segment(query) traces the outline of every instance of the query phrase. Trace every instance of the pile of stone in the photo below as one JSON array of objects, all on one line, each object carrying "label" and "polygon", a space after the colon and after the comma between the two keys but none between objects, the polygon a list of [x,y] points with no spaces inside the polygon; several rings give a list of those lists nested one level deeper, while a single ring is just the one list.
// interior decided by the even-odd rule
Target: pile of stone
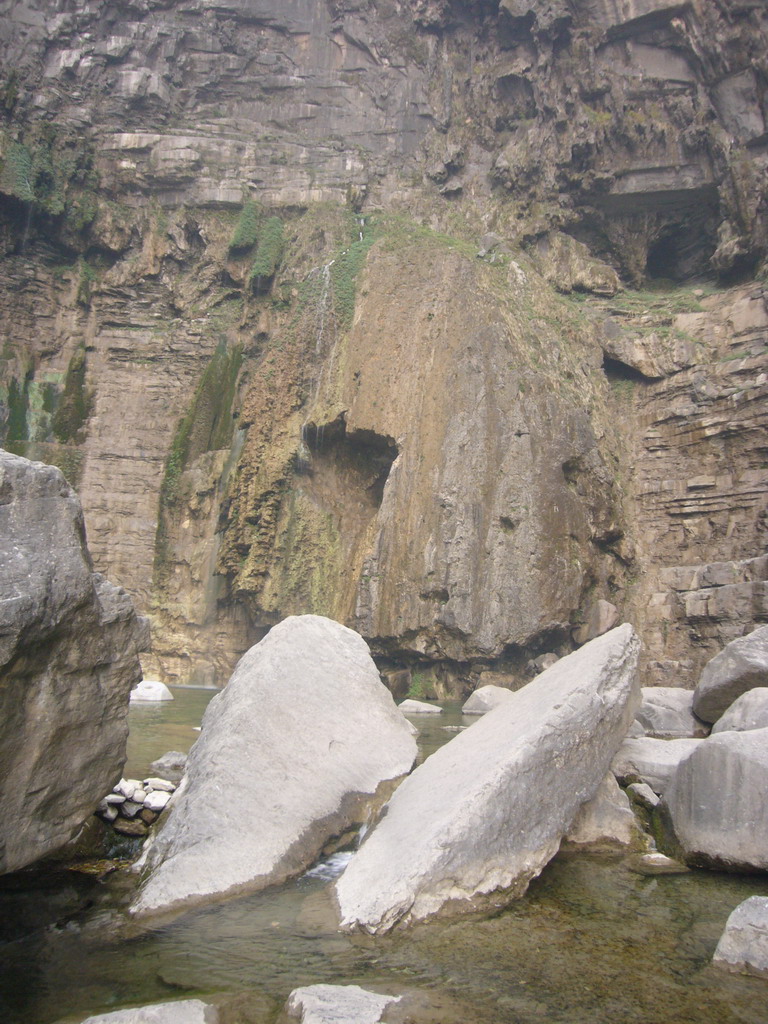
[{"label": "pile of stone", "polygon": [[177,787],[173,782],[157,777],[151,777],[143,780],[129,779],[122,778],[108,795],[100,802],[96,814],[104,821],[111,825],[118,834],[134,837],[143,837],[169,803],[173,794]]}]

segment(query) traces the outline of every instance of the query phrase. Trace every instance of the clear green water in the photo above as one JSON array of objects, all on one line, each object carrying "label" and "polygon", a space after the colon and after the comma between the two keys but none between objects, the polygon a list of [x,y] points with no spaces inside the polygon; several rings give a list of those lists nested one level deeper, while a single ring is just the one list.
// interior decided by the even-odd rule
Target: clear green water
[{"label": "clear green water", "polygon": [[[338,935],[327,890],[339,860],[290,884],[183,916],[170,925],[128,932],[119,909],[133,885],[130,875],[111,876],[103,883],[51,874],[48,889],[37,889],[35,906],[47,905],[59,921],[0,949],[1,1023],[40,1024],[152,1001],[197,996],[217,1002],[224,1008],[224,1024],[272,1024],[292,987],[320,982],[380,986],[388,990],[419,989],[433,1009],[417,1019],[424,1024],[688,1024],[765,1024],[768,1020],[768,982],[726,974],[708,965],[729,912],[749,894],[768,894],[768,880],[698,872],[649,879],[629,872],[623,858],[560,854],[531,887],[527,895],[493,918],[468,917],[448,923],[435,922],[382,940]],[[178,691],[174,704],[133,710],[129,772],[142,775],[148,762],[167,750],[188,748],[210,691]],[[452,737],[441,726],[461,723],[458,708],[449,706],[439,720],[415,718],[426,750]]]}]

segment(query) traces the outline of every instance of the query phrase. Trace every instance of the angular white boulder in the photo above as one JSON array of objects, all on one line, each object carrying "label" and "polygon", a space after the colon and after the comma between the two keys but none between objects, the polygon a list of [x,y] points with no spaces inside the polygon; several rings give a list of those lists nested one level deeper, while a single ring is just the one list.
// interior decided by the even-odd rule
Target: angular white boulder
[{"label": "angular white boulder", "polygon": [[168,687],[160,681],[144,679],[130,692],[130,702],[144,702],[167,701],[174,699],[173,695]]},{"label": "angular white boulder", "polygon": [[755,687],[737,698],[712,727],[713,734],[725,731],[745,731],[768,727],[768,687]]},{"label": "angular white boulder", "polygon": [[318,984],[297,989],[291,993],[286,1008],[288,1016],[297,1020],[302,1024],[380,1024],[384,1010],[392,1003],[400,1001],[400,997],[373,993],[355,985],[344,986],[338,985]]},{"label": "angular white boulder", "polygon": [[679,764],[689,756],[705,740],[701,739],[675,739],[667,740],[648,737],[627,738],[621,745],[611,765],[612,772],[621,783],[643,782],[650,786],[654,792],[661,795],[665,792],[676,772]]},{"label": "angular white boulder", "polygon": [[733,972],[768,978],[768,897],[760,896],[752,896],[740,904],[730,915],[713,957],[713,963]]},{"label": "angular white boulder", "polygon": [[579,809],[595,793],[640,701],[637,673],[639,642],[631,626],[625,624],[563,659],[429,757],[396,791],[382,818],[335,885],[342,926],[376,933],[447,910],[463,911],[490,904],[497,905],[521,894],[554,854]]},{"label": "angular white boulder", "polygon": [[217,1009],[213,1006],[196,999],[179,1001],[141,1006],[88,1017],[82,1024],[218,1024],[219,1016]]},{"label": "angular white boulder", "polygon": [[768,791],[768,728],[742,732],[730,731],[719,733],[702,741],[688,758],[681,762],[665,795],[675,833],[689,863],[733,870],[746,869],[768,869],[768,815],[765,810]]},{"label": "angular white boulder", "polygon": [[607,772],[594,796],[580,808],[565,838],[571,843],[579,845],[630,845],[640,838],[639,828],[627,796],[621,789],[612,773]]},{"label": "angular white boulder", "polygon": [[184,782],[177,790],[166,821],[146,855],[147,879],[132,910],[139,914],[209,901],[234,892],[261,889],[303,871],[318,855],[327,841],[361,820],[379,787],[406,774],[417,756],[411,727],[382,683],[365,641],[350,629],[317,615],[286,618],[242,658],[225,689],[213,698],[206,711],[202,734],[190,753]]},{"label": "angular white boulder", "polygon": [[693,712],[704,721],[715,723],[733,702],[750,688],[768,686],[768,626],[763,626],[744,637],[734,640],[706,664],[694,693]]},{"label": "angular white boulder", "polygon": [[709,726],[695,716],[692,709],[693,691],[672,687],[660,687],[642,687],[642,703],[636,719],[641,725],[646,736],[668,739],[675,738],[703,738],[709,734]]},{"label": "angular white boulder", "polygon": [[504,687],[489,684],[478,688],[469,697],[462,707],[462,714],[480,715],[487,713],[508,700],[512,696],[513,691]]}]

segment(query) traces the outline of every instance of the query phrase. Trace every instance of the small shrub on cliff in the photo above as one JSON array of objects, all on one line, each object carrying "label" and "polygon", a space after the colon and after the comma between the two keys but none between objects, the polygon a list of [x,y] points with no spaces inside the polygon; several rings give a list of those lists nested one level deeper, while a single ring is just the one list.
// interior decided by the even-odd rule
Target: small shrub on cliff
[{"label": "small shrub on cliff", "polygon": [[245,203],[238,219],[229,247],[230,251],[246,250],[252,247],[257,241],[260,215],[258,206],[253,199],[248,199]]},{"label": "small shrub on cliff", "polygon": [[259,291],[262,282],[270,281],[276,271],[282,258],[284,245],[283,223],[278,216],[268,218],[260,234],[256,253],[249,277],[249,283]]}]

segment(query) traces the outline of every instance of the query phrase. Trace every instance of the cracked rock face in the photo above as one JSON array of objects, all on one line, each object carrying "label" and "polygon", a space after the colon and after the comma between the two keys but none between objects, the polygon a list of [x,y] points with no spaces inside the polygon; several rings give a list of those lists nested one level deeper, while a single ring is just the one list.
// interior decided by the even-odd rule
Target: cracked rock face
[{"label": "cracked rock face", "polygon": [[119,777],[125,761],[129,691],[142,678],[138,653],[148,645],[148,622],[136,617],[129,595],[92,571],[78,499],[58,469],[0,452],[0,563],[4,589],[0,627],[0,757],[3,767],[0,787],[0,871],[13,871],[37,860],[66,843]]}]

